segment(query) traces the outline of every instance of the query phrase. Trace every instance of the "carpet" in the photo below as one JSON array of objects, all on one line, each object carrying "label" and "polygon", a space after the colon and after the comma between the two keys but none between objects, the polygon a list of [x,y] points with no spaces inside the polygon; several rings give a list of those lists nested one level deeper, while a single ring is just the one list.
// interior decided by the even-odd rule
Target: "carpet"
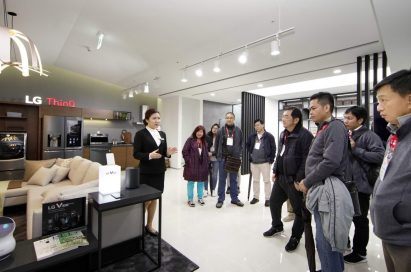
[{"label": "carpet", "polygon": [[[103,268],[102,271],[107,272],[120,272],[143,271],[173,272],[189,272],[197,270],[200,267],[194,263],[177,250],[165,241],[163,239],[161,244],[162,260],[162,264],[159,269],[153,270],[156,265],[143,253],[137,254],[128,258],[115,263],[110,265]],[[149,236],[146,236],[145,239],[147,252],[152,256],[157,256],[157,238]]]}]

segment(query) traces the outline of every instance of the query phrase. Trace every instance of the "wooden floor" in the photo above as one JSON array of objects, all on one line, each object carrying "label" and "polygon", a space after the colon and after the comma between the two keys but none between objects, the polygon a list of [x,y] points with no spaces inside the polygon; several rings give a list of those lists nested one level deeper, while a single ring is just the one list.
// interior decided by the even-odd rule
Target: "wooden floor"
[{"label": "wooden floor", "polygon": [[24,204],[22,205],[15,206],[9,207],[5,207],[4,210],[3,215],[6,216],[13,218],[13,219],[16,223],[16,228],[14,232],[14,236],[17,242],[18,241],[26,240],[26,205]]}]

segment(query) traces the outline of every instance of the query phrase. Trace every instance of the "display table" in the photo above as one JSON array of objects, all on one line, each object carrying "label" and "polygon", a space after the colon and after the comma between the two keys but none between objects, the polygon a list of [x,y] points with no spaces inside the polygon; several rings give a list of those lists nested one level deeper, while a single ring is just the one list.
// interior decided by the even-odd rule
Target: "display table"
[{"label": "display table", "polygon": [[29,271],[40,271],[46,268],[49,268],[66,262],[72,260],[89,255],[89,271],[91,267],[90,259],[91,261],[91,253],[95,252],[98,248],[98,244],[96,239],[92,233],[84,230],[83,232],[86,236],[89,243],[89,246],[84,246],[44,259],[40,261],[37,261],[35,250],[32,242],[43,239],[44,237],[39,238],[31,240],[17,242],[16,247],[11,256],[4,260],[0,262],[0,271],[20,272]]},{"label": "display table", "polygon": [[144,235],[145,219],[145,212],[144,205],[142,205],[143,212],[142,215],[142,228],[143,232],[142,243],[142,252],[148,257],[157,265],[156,268],[161,267],[161,225],[162,203],[161,196],[162,192],[154,188],[144,184],[142,184],[138,189],[127,189],[121,192],[121,198],[115,198],[111,195],[103,195],[97,192],[89,194],[89,203],[88,208],[89,222],[91,222],[91,216],[94,209],[98,214],[98,256],[98,270],[101,271],[102,261],[102,227],[102,214],[103,212],[112,210],[127,206],[143,203],[147,201],[159,199],[158,222],[158,240],[157,263],[153,257],[149,255],[145,249]]}]

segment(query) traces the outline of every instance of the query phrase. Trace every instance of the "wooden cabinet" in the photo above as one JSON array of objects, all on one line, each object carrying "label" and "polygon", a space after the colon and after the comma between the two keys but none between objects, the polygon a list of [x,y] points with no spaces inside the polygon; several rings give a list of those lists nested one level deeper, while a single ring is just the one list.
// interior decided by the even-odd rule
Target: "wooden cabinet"
[{"label": "wooden cabinet", "polygon": [[140,161],[134,158],[133,153],[133,146],[128,146],[126,147],[127,151],[126,166],[129,167],[138,167],[140,162]]},{"label": "wooden cabinet", "polygon": [[102,120],[109,120],[113,119],[113,111],[111,110],[100,109],[90,108],[83,108],[82,113],[83,118],[95,119]]},{"label": "wooden cabinet", "polygon": [[121,167],[121,169],[125,169],[126,167],[126,147],[120,146],[113,146],[111,149],[111,151],[114,155],[116,165],[122,166]]},{"label": "wooden cabinet", "polygon": [[120,145],[118,146],[112,146],[111,151],[114,155],[116,164],[120,166],[121,166],[122,171],[123,170],[128,167],[137,167],[139,164],[139,160],[136,160],[133,156],[133,146],[131,145]]},{"label": "wooden cabinet", "polygon": [[46,106],[40,106],[40,117],[41,119],[44,115],[55,116],[75,117],[81,117],[82,115],[82,109],[80,108],[72,107],[52,106],[48,106],[44,105]]},{"label": "wooden cabinet", "polygon": [[90,158],[90,147],[86,146],[84,146],[83,149],[83,153],[82,157],[89,160]]}]

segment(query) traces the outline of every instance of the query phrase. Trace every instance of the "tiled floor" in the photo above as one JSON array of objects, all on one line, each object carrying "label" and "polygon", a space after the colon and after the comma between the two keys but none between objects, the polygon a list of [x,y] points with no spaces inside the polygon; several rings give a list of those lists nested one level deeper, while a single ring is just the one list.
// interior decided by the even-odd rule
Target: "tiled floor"
[{"label": "tiled floor", "polygon": [[[284,271],[291,272],[296,271],[303,272],[308,270],[306,259],[303,238],[297,250],[292,253],[288,253],[283,249],[290,236],[292,223],[285,223],[285,230],[283,235],[272,238],[263,238],[262,233],[270,227],[271,218],[269,208],[264,206],[263,201],[251,206],[247,200],[248,175],[242,176],[241,193],[239,197],[246,205],[242,208],[230,204],[229,194],[222,209],[215,208],[217,197],[207,197],[205,206],[188,207],[186,203],[186,182],[182,177],[182,169],[168,169],[166,173],[165,190],[163,197],[163,239],[200,266],[199,272],[217,272]],[[386,271],[380,240],[372,234],[368,247],[368,262],[354,265],[345,264],[345,272],[363,271],[380,272]],[[318,270],[320,264],[317,257]],[[283,208],[284,215],[286,204]]]}]

